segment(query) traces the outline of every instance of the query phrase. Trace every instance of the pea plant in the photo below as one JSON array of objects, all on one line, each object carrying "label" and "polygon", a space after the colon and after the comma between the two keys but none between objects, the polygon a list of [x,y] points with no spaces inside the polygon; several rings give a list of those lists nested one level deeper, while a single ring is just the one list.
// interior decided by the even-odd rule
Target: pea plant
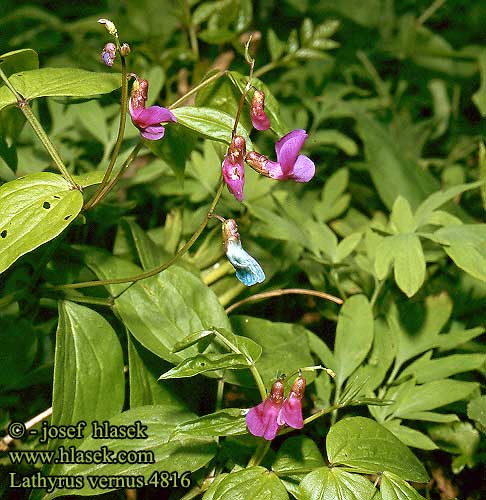
[{"label": "pea plant", "polygon": [[[299,27],[286,31],[270,24],[271,2],[182,1],[176,9],[146,0],[142,8],[130,2],[108,17],[91,16],[67,23],[40,8],[20,8],[3,22],[42,20],[31,36],[38,40],[55,25],[72,46],[44,63],[42,49],[16,48],[0,55],[0,422],[6,433],[0,439],[0,491],[7,498],[51,499],[68,495],[132,498],[138,491],[155,498],[219,500],[241,499],[358,500],[481,499],[481,490],[463,486],[468,473],[477,475],[486,454],[483,437],[486,427],[484,304],[486,297],[486,154],[483,117],[486,113],[486,65],[483,46],[454,47],[425,25],[438,12],[440,1],[418,14],[387,2],[385,21],[373,1],[363,1],[363,12],[350,0],[332,8],[288,1],[275,14]],[[456,76],[479,83],[470,94],[453,85]],[[154,23],[163,6],[168,9],[164,35]],[[387,59],[402,62],[402,71],[387,69]],[[461,108],[474,109],[476,123],[470,123]],[[422,67],[417,89],[410,73]],[[355,29],[360,46],[348,35]],[[27,47],[27,37],[15,38]]]}]

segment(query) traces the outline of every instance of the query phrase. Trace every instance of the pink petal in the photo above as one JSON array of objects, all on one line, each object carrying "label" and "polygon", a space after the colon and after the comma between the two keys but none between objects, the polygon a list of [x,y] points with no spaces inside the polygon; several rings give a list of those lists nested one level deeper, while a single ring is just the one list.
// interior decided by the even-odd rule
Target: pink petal
[{"label": "pink petal", "polygon": [[292,174],[287,177],[297,182],[306,182],[310,181],[313,177],[315,173],[315,164],[311,159],[304,155],[300,155],[295,163]]},{"label": "pink petal", "polygon": [[277,161],[281,164],[283,173],[286,175],[290,175],[298,156],[299,152],[308,136],[305,130],[298,129],[289,133],[283,137],[276,143],[275,148],[277,156]]},{"label": "pink petal", "polygon": [[160,124],[162,122],[177,122],[176,118],[171,111],[165,108],[158,106],[152,106],[146,109],[142,109],[135,119],[132,114],[132,119],[135,123],[137,127],[142,128],[146,128],[152,125]]},{"label": "pink petal", "polygon": [[148,140],[156,140],[160,139],[164,136],[165,132],[165,128],[162,126],[150,126],[140,131],[141,132],[141,136]]},{"label": "pink petal", "polygon": [[280,163],[274,162],[270,160],[269,159],[267,163],[266,161],[265,167],[268,171],[271,178],[278,180],[284,180],[288,177],[283,173]]},{"label": "pink petal", "polygon": [[244,171],[244,167],[243,160],[239,163],[232,163],[229,157],[226,156],[222,164],[222,172],[224,180],[227,185],[230,192],[234,195],[237,200],[241,202],[243,199],[243,188],[245,180]]},{"label": "pink petal", "polygon": [[254,128],[260,131],[264,131],[270,128],[270,121],[266,113],[263,111],[257,113],[252,111],[250,114],[251,114],[251,118],[252,122]]},{"label": "pink petal", "polygon": [[298,429],[303,428],[302,405],[301,400],[297,397],[293,397],[291,396],[285,400],[279,413],[277,418],[277,422],[280,426],[286,424],[291,427]]},{"label": "pink petal", "polygon": [[277,417],[279,413],[281,405],[273,402],[269,398],[258,405],[250,409],[249,413],[246,416],[246,423],[250,433],[256,436],[263,437],[267,440],[271,440],[274,439],[278,431],[279,426],[277,422]]}]

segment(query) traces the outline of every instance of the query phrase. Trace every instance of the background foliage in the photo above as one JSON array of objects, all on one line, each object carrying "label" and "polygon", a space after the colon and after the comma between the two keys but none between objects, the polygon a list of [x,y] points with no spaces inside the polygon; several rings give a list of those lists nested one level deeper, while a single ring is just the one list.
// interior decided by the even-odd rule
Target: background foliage
[{"label": "background foliage", "polygon": [[[95,209],[80,215],[82,196],[53,173],[52,162],[3,84],[0,89],[0,232],[8,216],[29,235],[18,241],[0,233],[0,422],[3,429],[13,420],[25,421],[53,405],[52,424],[109,419],[114,423],[146,422],[158,463],[136,471],[113,466],[55,465],[48,473],[92,475],[192,470],[193,486],[214,470],[221,472],[203,499],[257,498],[255,491],[272,491],[272,498],[331,499],[341,487],[345,499],[364,498],[373,493],[376,473],[382,473],[380,491],[382,498],[483,498],[486,416],[484,335],[486,288],[486,184],[485,122],[486,108],[486,6],[483,2],[366,0],[318,1],[227,0],[175,2],[157,0],[86,2],[75,8],[67,2],[22,3],[5,0],[0,21],[2,53],[31,48],[0,62],[6,75],[42,68],[28,86],[32,106],[67,166],[89,194],[99,182],[115,142],[119,116],[118,62],[109,74],[98,56],[108,36],[95,21],[102,16],[116,21],[122,40],[131,43],[130,70],[150,81],[149,104],[169,105],[217,68],[230,71],[175,111],[180,125],[167,127],[165,139],[146,145],[117,188]],[[266,90],[272,133],[253,135],[246,143],[271,156],[275,140],[296,127],[308,130],[307,150],[318,170],[310,184],[278,183],[248,170],[243,205],[225,191],[216,212],[237,219],[244,243],[265,269],[267,281],[250,290],[237,281],[223,254],[219,224],[212,221],[190,252],[162,274],[144,281],[74,290],[52,288],[61,284],[135,275],[168,260],[197,229],[216,193],[221,163],[248,70],[243,55],[248,32],[257,31],[255,85]],[[337,404],[346,407],[309,423],[302,432],[277,437],[262,463],[246,467],[259,441],[246,432],[242,410],[260,402],[247,361],[256,365],[268,388],[277,375],[319,362],[337,372],[334,381],[325,373],[309,374],[304,413],[309,416]],[[254,293],[294,287],[326,291],[344,299],[343,307],[306,296],[293,295],[244,305],[228,316],[223,308]],[[27,474],[37,470],[32,466],[13,467],[6,455],[1,459],[2,495],[9,496],[4,480],[13,469]],[[125,160],[138,139],[138,132],[129,122],[117,167]],[[217,400],[217,380],[222,368],[240,368],[225,371],[225,398]],[[220,339],[236,341],[241,352],[229,354]],[[26,449],[43,449],[34,438],[14,444]],[[101,73],[84,87],[81,70]],[[252,131],[246,108],[241,121],[243,135]],[[61,74],[65,82],[63,92],[49,91]],[[169,498],[182,498],[187,489],[166,491]],[[79,444],[81,449],[100,448],[90,438]],[[37,198],[50,204],[43,210],[29,206]],[[192,344],[185,337],[202,331],[207,333]],[[373,397],[395,402],[379,407]],[[105,493],[108,498],[123,497],[124,491]],[[127,440],[109,446],[131,447]],[[161,495],[149,486],[146,495]],[[59,75],[46,68],[65,68]]]}]

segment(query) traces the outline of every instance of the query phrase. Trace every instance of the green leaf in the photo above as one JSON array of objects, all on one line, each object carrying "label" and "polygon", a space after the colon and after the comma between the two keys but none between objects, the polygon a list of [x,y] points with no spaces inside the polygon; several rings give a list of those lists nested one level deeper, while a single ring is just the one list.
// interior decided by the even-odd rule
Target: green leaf
[{"label": "green leaf", "polygon": [[438,183],[429,171],[424,170],[417,164],[407,159],[403,152],[399,148],[391,135],[383,125],[364,113],[356,113],[358,132],[365,145],[366,160],[370,175],[381,198],[390,210],[397,197],[401,195],[407,199],[413,209],[417,207],[426,197],[439,189]]},{"label": "green leaf", "polygon": [[467,407],[467,413],[469,419],[476,421],[480,425],[483,432],[486,432],[486,395],[482,396],[474,399],[472,399],[469,403]]},{"label": "green leaf", "polygon": [[402,443],[410,447],[413,447],[425,450],[433,450],[438,448],[436,444],[425,434],[409,427],[400,424],[400,420],[392,420],[383,423],[384,427],[391,431]]},{"label": "green leaf", "polygon": [[465,382],[456,380],[446,379],[429,382],[414,388],[406,399],[400,403],[394,412],[395,416],[403,418],[410,418],[410,414],[417,412],[432,410],[449,404],[458,401],[466,399],[479,385],[473,382]]},{"label": "green leaf", "polygon": [[333,259],[333,263],[339,263],[341,262],[352,253],[360,242],[362,237],[362,233],[353,233],[341,240],[337,246],[336,252]]},{"label": "green leaf", "polygon": [[102,446],[106,446],[108,450],[115,452],[146,452],[146,457],[134,463],[93,463],[56,465],[50,472],[55,475],[72,476],[84,476],[84,488],[77,490],[57,489],[53,492],[44,496],[44,500],[48,500],[61,495],[71,494],[89,496],[108,492],[117,486],[105,488],[99,486],[92,488],[86,477],[94,477],[93,481],[102,476],[132,476],[139,475],[148,480],[152,472],[166,470],[172,472],[196,471],[208,463],[216,453],[216,445],[212,440],[195,438],[185,439],[176,439],[172,438],[173,431],[179,422],[194,418],[194,414],[177,405],[165,404],[157,406],[144,406],[135,408],[122,413],[108,422],[111,426],[132,425],[138,421],[146,428],[145,433],[148,437],[141,437],[134,439],[95,438],[90,435],[76,450],[100,450]]},{"label": "green leaf", "polygon": [[[231,134],[234,122],[234,118],[227,113],[210,108],[200,107],[191,107],[187,106],[174,109],[173,112],[177,119],[178,124],[195,131],[199,134],[210,139],[228,144],[231,142]],[[250,151],[253,147],[247,131],[239,124],[237,130],[237,134],[243,136],[246,142],[246,149]]]},{"label": "green leaf", "polygon": [[326,447],[329,460],[332,465],[345,465],[363,473],[381,473],[387,470],[395,473],[406,480],[420,482],[428,482],[428,476],[423,466],[413,453],[388,430],[373,420],[362,417],[350,417],[342,420],[330,428],[326,441]]},{"label": "green leaf", "polygon": [[[110,324],[98,313],[84,306],[62,300],[59,304],[59,323],[56,335],[56,342],[54,368],[52,425],[75,425],[79,421],[84,420],[90,425],[93,420],[103,421],[110,418],[122,411],[125,394],[125,380],[123,370],[123,354],[118,338]],[[54,448],[59,445],[59,441],[50,441],[50,447]],[[89,426],[85,432],[87,436],[89,430]]]},{"label": "green leaf", "polygon": [[486,51],[483,51],[478,58],[478,62],[481,80],[480,88],[472,95],[472,100],[480,112],[482,117],[486,117]]},{"label": "green leaf", "polygon": [[267,32],[267,44],[270,55],[272,61],[276,61],[280,59],[285,49],[285,43],[280,40],[279,39],[272,28],[269,28]]},{"label": "green leaf", "polygon": [[60,175],[44,172],[31,174],[6,183],[0,186],[0,211],[2,218],[0,225],[0,273],[4,271],[21,256],[58,236],[75,218],[80,212],[83,202],[83,197],[80,191],[72,189],[72,185]]},{"label": "green leaf", "polygon": [[288,494],[283,484],[277,476],[263,467],[257,466],[247,468],[227,475],[219,482],[215,488],[207,491],[203,498],[205,500],[211,498],[215,500],[270,500],[288,500]]},{"label": "green leaf", "polygon": [[91,171],[83,174],[77,175],[72,176],[74,181],[81,187],[88,187],[96,184],[100,184],[103,178],[105,172],[99,171]]},{"label": "green leaf", "polygon": [[245,419],[246,409],[227,408],[205,416],[192,420],[186,421],[178,425],[174,431],[174,436],[214,437],[219,436],[239,435],[248,433]]},{"label": "green leaf", "polygon": [[22,49],[9,52],[1,55],[0,58],[0,67],[7,77],[18,71],[29,70],[33,70],[39,68],[39,63],[38,54],[33,49],[27,48],[29,49]]},{"label": "green leaf", "polygon": [[421,358],[410,365],[399,375],[402,377],[409,375],[413,375],[419,384],[449,377],[458,373],[480,369],[486,363],[486,354],[457,354],[435,359],[425,359],[421,361]]},{"label": "green leaf", "polygon": [[439,336],[439,351],[447,351],[452,350],[470,341],[484,333],[484,328],[480,327],[476,327],[468,330],[451,331],[445,334]]},{"label": "green leaf", "polygon": [[[127,284],[106,286],[112,295],[116,296],[126,289],[115,301],[115,307],[123,322],[135,338],[145,347],[163,359],[176,364],[186,357],[197,354],[197,350],[193,347],[182,355],[172,353],[173,346],[192,332],[209,329],[214,325],[230,330],[228,318],[214,293],[190,272],[178,266],[172,266],[154,277],[137,282],[127,289]],[[130,262],[110,256],[99,250],[91,248],[84,252],[85,262],[101,279],[118,278],[125,276],[140,275],[141,269]]]},{"label": "green leaf", "polygon": [[477,248],[476,246],[472,245],[466,241],[461,244],[453,244],[444,248],[445,251],[458,267],[479,280],[486,281],[486,252],[484,248]]},{"label": "green leaf", "polygon": [[300,500],[329,500],[333,499],[346,500],[360,500],[378,498],[377,493],[373,485],[369,480],[362,476],[344,471],[337,468],[330,468],[326,466],[318,469],[305,476],[299,486]]},{"label": "green leaf", "polygon": [[244,369],[249,367],[247,359],[241,354],[210,354],[199,354],[195,356],[187,358],[182,361],[175,367],[160,376],[158,380],[177,378],[191,377],[201,373],[225,369]]},{"label": "green leaf", "polygon": [[368,300],[364,295],[355,295],[346,300],[340,311],[337,325],[335,345],[334,351],[336,379],[337,386],[341,386],[349,376],[363,361],[366,357],[372,345],[374,328],[372,310]]},{"label": "green leaf", "polygon": [[395,474],[385,470],[381,477],[381,481],[380,490],[383,500],[425,500],[416,490],[405,481]]},{"label": "green leaf", "polygon": [[288,438],[279,449],[271,469],[281,476],[292,476],[298,474],[298,469],[312,469],[324,466],[325,462],[316,443],[310,438],[302,435]]},{"label": "green leaf", "polygon": [[390,224],[392,228],[395,233],[409,233],[414,231],[415,227],[412,211],[410,205],[406,199],[402,196],[398,196],[394,203],[390,217]]},{"label": "green leaf", "polygon": [[[43,68],[15,73],[9,79],[11,84],[24,99],[31,100],[39,97],[58,96],[67,96],[86,97],[109,93],[121,87],[121,79],[119,74],[109,73],[91,72],[73,68]],[[0,110],[6,106],[16,104],[16,98],[5,85],[0,90]]]},{"label": "green leaf", "polygon": [[[231,324],[236,334],[252,339],[262,347],[262,354],[256,365],[267,387],[271,386],[278,374],[288,374],[306,366],[312,366],[314,362],[309,350],[306,329],[299,325],[275,322],[247,316],[231,316]],[[233,375],[244,385],[254,387],[254,381],[248,373],[236,371]],[[306,373],[307,384],[315,378],[315,373]]]},{"label": "green leaf", "polygon": [[[337,130],[329,129],[323,130],[321,129],[312,134],[310,141],[309,139],[308,147],[313,149],[313,148],[325,146],[334,146],[340,149],[349,156],[356,156],[359,151],[358,146],[354,140]],[[340,170],[336,171],[340,173]]]}]

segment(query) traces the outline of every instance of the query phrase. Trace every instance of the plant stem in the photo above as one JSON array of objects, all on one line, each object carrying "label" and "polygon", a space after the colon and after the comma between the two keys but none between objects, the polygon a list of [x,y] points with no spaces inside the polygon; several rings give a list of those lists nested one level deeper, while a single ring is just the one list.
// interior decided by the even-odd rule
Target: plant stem
[{"label": "plant stem", "polygon": [[[24,425],[27,430],[28,430],[38,423],[52,415],[52,406],[34,417],[28,421]],[[6,451],[11,442],[15,439],[8,434],[1,439],[0,440],[0,451]]]},{"label": "plant stem", "polygon": [[225,311],[228,314],[237,308],[247,303],[254,302],[267,299],[268,298],[290,294],[297,294],[313,296],[334,302],[337,304],[342,304],[344,300],[326,293],[312,290],[293,288],[287,289],[279,289],[261,293],[255,294],[239,301],[226,308]]},{"label": "plant stem", "polygon": [[170,260],[158,267],[140,274],[130,277],[110,279],[91,281],[54,286],[53,289],[57,290],[68,289],[85,288],[97,286],[102,286],[114,284],[129,283],[133,283],[156,275],[168,268],[190,249],[207,225],[209,218],[218,202],[225,184],[221,178],[216,194],[204,219],[196,231],[188,241]]},{"label": "plant stem", "polygon": [[205,80],[194,87],[168,107],[168,109],[172,109],[176,108],[184,101],[191,96],[196,93],[203,88],[219,78],[225,74],[225,71],[219,71],[213,75]]},{"label": "plant stem", "polygon": [[220,378],[218,381],[217,390],[216,401],[215,410],[217,411],[223,408],[223,404],[224,387],[225,383],[224,378]]},{"label": "plant stem", "polygon": [[197,38],[195,28],[191,17],[190,6],[188,0],[183,0],[183,4],[184,16],[186,21],[189,37],[191,48],[195,61],[197,62],[199,58],[199,50]]},{"label": "plant stem", "polygon": [[264,440],[262,439],[258,446],[253,455],[250,459],[247,465],[247,468],[250,467],[259,465],[270,447],[271,441]]},{"label": "plant stem", "polygon": [[210,269],[206,270],[202,277],[203,284],[210,285],[216,281],[220,278],[228,274],[229,273],[234,271],[233,267],[229,261],[227,261],[222,264],[218,262],[211,267]]},{"label": "plant stem", "polygon": [[250,365],[250,370],[256,383],[259,390],[262,401],[263,401],[267,398],[267,394],[266,390],[265,385],[261,376],[261,375],[255,365],[255,364]]},{"label": "plant stem", "polygon": [[104,189],[108,182],[115,163],[120,151],[124,136],[128,103],[128,81],[127,76],[126,61],[125,57],[121,56],[121,65],[122,69],[121,78],[121,109],[118,133],[117,138],[108,167],[101,182],[97,190],[90,200],[84,205],[84,210],[88,210],[97,204],[103,196]]},{"label": "plant stem", "polygon": [[239,104],[232,131],[232,139],[235,137],[237,128],[241,114],[247,94],[250,89],[252,85],[251,82],[252,82],[254,66],[255,62],[253,58],[250,63],[250,69],[248,81],[241,95]]},{"label": "plant stem", "polygon": [[373,294],[371,298],[370,303],[371,307],[373,308],[377,300],[385,282],[385,280],[384,280],[380,282],[375,279],[375,286]]},{"label": "plant stem", "polygon": [[282,65],[284,65],[289,62],[294,58],[292,54],[288,54],[288,55],[277,61],[271,62],[259,68],[254,74],[255,78],[259,78],[260,77],[264,74]]},{"label": "plant stem", "polygon": [[59,154],[54,146],[37,118],[34,114],[26,99],[23,98],[15,89],[1,68],[0,69],[0,77],[4,82],[7,87],[14,95],[17,101],[17,105],[27,120],[42,143],[46,150],[65,179],[71,184],[73,189],[80,189],[67,169],[62,160]]}]

